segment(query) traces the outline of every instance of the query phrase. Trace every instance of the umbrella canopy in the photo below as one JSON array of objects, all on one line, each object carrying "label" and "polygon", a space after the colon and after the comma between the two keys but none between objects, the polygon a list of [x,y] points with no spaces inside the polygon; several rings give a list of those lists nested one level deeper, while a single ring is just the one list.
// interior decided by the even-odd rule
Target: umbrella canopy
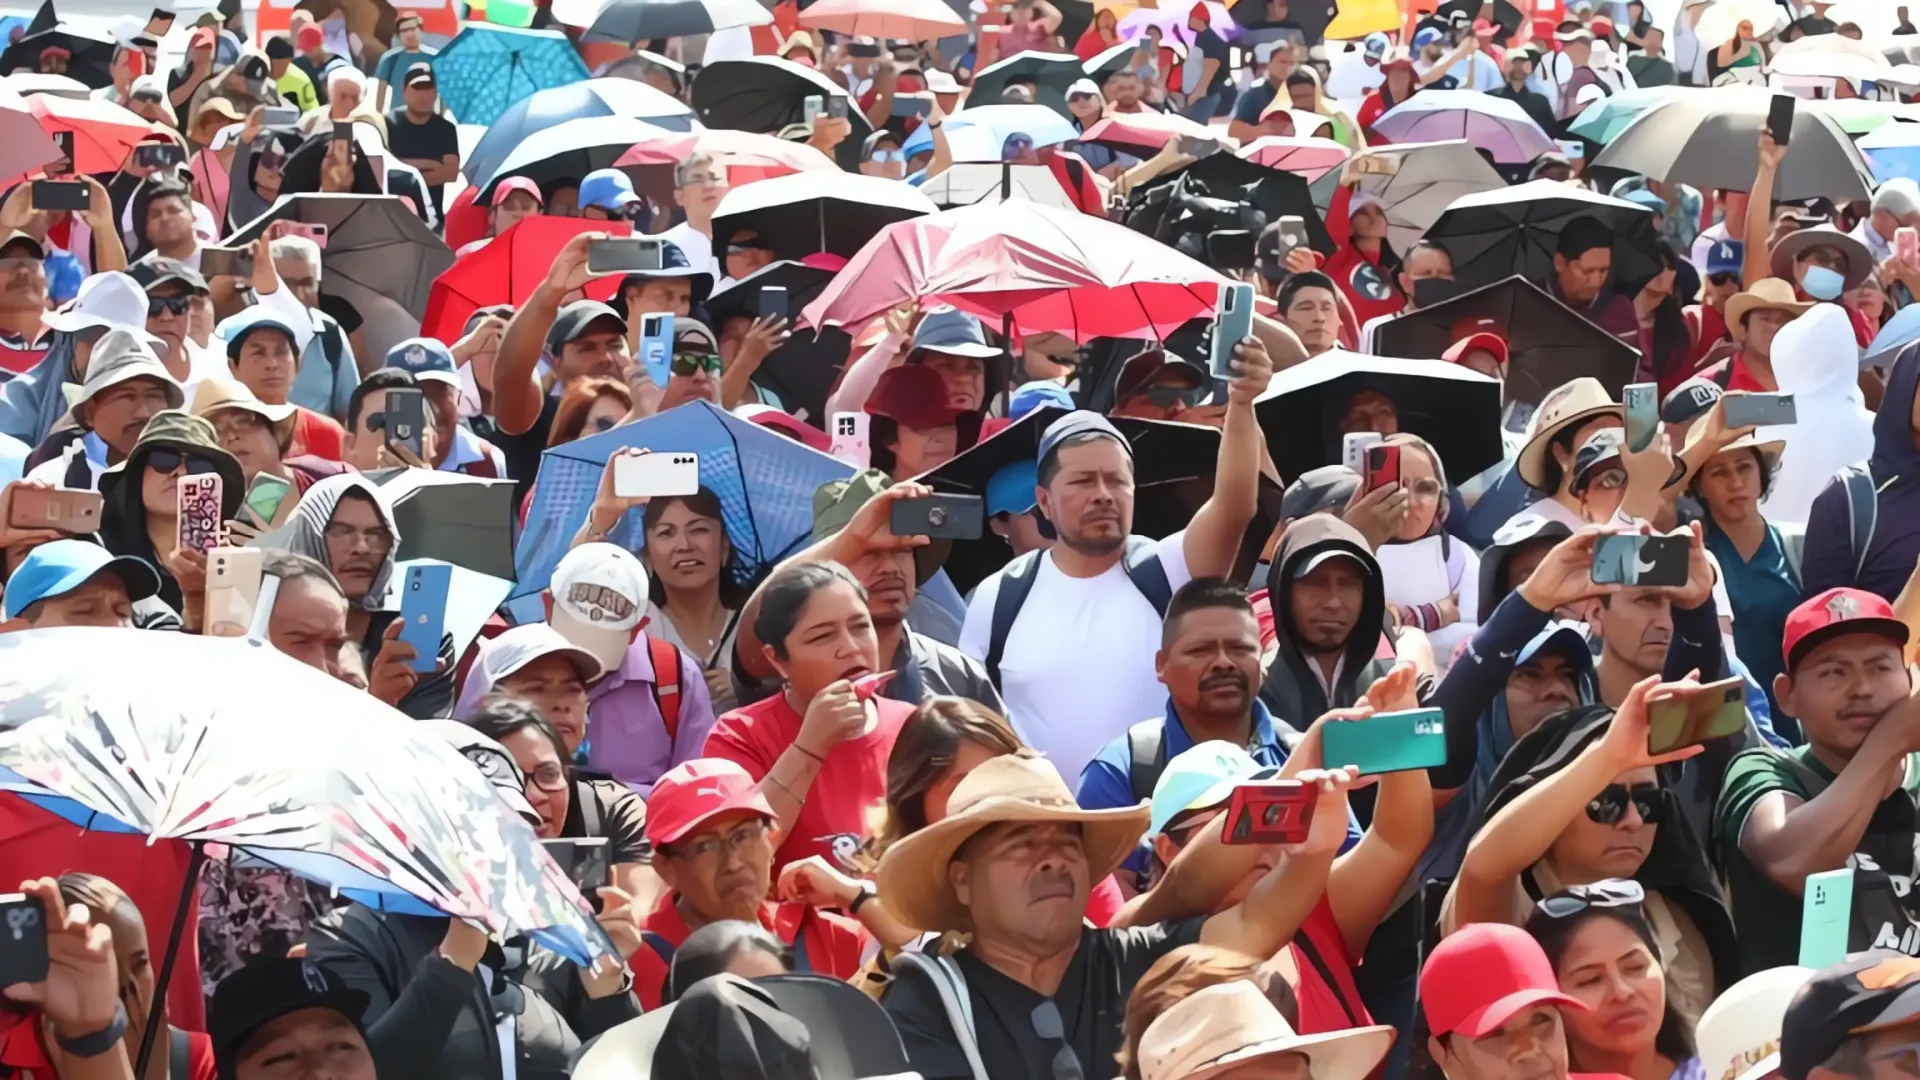
[{"label": "umbrella canopy", "polygon": [[[1622,131],[1594,158],[1591,165],[1634,172],[1669,183],[1684,183],[1704,191],[1717,188],[1744,191],[1752,189],[1758,168],[1758,136],[1771,108],[1771,94],[1759,88],[1721,87],[1710,93],[1681,97],[1647,111]],[[1791,138],[1774,185],[1774,198],[1786,201],[1825,197],[1838,201],[1869,199],[1872,193],[1868,165],[1839,125],[1818,109],[1796,109]]]},{"label": "umbrella canopy", "polygon": [[1464,139],[1491,153],[1496,161],[1506,164],[1524,164],[1558,147],[1516,101],[1472,90],[1425,90],[1392,107],[1373,124],[1375,133],[1391,142],[1415,142]]},{"label": "umbrella canopy", "polygon": [[[488,780],[444,738],[361,692],[253,640],[92,628],[58,628],[5,634],[0,650],[0,782],[37,804],[88,828],[232,847],[375,908],[422,915],[449,914],[501,931],[523,930],[582,964],[614,951],[575,888]],[[181,678],[181,672],[218,672],[218,678]],[[102,678],[101,658],[112,657],[112,677]]]},{"label": "umbrella canopy", "polygon": [[639,81],[622,78],[597,78],[537,91],[508,107],[494,120],[466,158],[462,170],[471,186],[486,187],[501,162],[521,143],[533,135],[570,120],[603,116],[619,116],[643,120],[657,128],[685,133],[697,125],[690,107],[660,90]]},{"label": "umbrella canopy", "polygon": [[1828,116],[1847,134],[1857,136],[1875,132],[1898,121],[1920,121],[1920,108],[1913,104],[1893,101],[1853,98],[1849,99],[1816,99],[1802,102],[1799,107],[1809,108]]},{"label": "umbrella canopy", "polygon": [[[9,183],[60,159],[62,154],[37,115],[31,111],[28,101],[10,89],[0,86],[0,183]],[[77,152],[79,140],[75,139]]]},{"label": "umbrella canopy", "polygon": [[1363,151],[1341,170],[1341,179],[1357,185],[1356,191],[1379,199],[1389,221],[1389,242],[1398,252],[1407,252],[1457,199],[1507,188],[1499,173],[1464,140],[1379,147]]},{"label": "umbrella canopy", "polygon": [[1195,6],[1204,6],[1207,10],[1211,27],[1225,41],[1237,40],[1243,32],[1232,16],[1227,5],[1216,0],[1169,0],[1162,5],[1152,8],[1140,8],[1121,18],[1115,30],[1122,39],[1132,40],[1145,36],[1150,28],[1160,30],[1163,40],[1176,40],[1189,48],[1194,44],[1196,35],[1188,25],[1191,12]]},{"label": "umbrella canopy", "polygon": [[88,97],[92,94],[86,84],[64,75],[44,74],[24,69],[5,76],[0,76],[0,85],[21,95],[41,94],[79,99]]},{"label": "umbrella canopy", "polygon": [[1616,399],[1624,386],[1633,381],[1640,358],[1639,352],[1577,313],[1528,280],[1515,276],[1409,313],[1383,324],[1376,333],[1375,348],[1383,356],[1431,359],[1439,356],[1458,339],[1485,329],[1508,341],[1509,365],[1504,387],[1507,400],[1537,404],[1553,389],[1582,375],[1598,379]]},{"label": "umbrella canopy", "polygon": [[1693,28],[1702,49],[1714,49],[1734,39],[1741,23],[1750,23],[1752,34],[1763,37],[1786,22],[1787,15],[1784,9],[1771,0],[1715,0],[1702,15]]},{"label": "umbrella canopy", "polygon": [[1438,360],[1385,358],[1332,350],[1276,373],[1254,406],[1277,470],[1288,477],[1341,461],[1341,435],[1337,422],[1355,394],[1370,390],[1385,395],[1397,409],[1400,431],[1417,435],[1434,446],[1450,476],[1467,478],[1502,460],[1500,429],[1501,382],[1456,364]]},{"label": "umbrella canopy", "polygon": [[461,123],[490,125],[514,105],[538,92],[587,79],[589,73],[570,40],[560,31],[523,29],[478,22],[466,26],[433,60],[440,99]]},{"label": "umbrella canopy", "polygon": [[1570,122],[1569,133],[1602,145],[1610,142],[1633,121],[1648,110],[1681,98],[1710,92],[1706,89],[1669,85],[1621,90],[1592,102]]},{"label": "umbrella canopy", "polygon": [[1897,312],[1882,326],[1865,352],[1861,362],[1862,367],[1890,367],[1898,352],[1916,340],[1920,340],[1920,305],[1909,304]]},{"label": "umbrella canopy", "polygon": [[[655,452],[691,452],[699,455],[700,484],[720,497],[727,536],[736,554],[735,571],[741,584],[807,545],[812,537],[812,494],[821,484],[853,474],[852,466],[809,448],[785,436],[736,417],[707,402],[695,401],[621,427],[550,449],[544,452],[517,557],[516,602],[531,599],[533,618],[539,618],[538,599],[592,503],[606,459],[622,447],[645,447]],[[640,514],[628,514],[607,539],[638,553],[645,545]]]},{"label": "umbrella canopy", "polygon": [[[1005,140],[1016,133],[1027,135],[1036,148],[1074,142],[1082,137],[1071,121],[1045,106],[1022,104],[995,104],[961,109],[948,117],[943,126],[953,158],[960,161],[1000,161]],[[901,145],[908,156],[932,150],[931,129],[921,124]]]},{"label": "umbrella canopy", "polygon": [[17,71],[36,73],[41,54],[49,48],[65,49],[70,55],[63,75],[94,90],[112,85],[111,64],[116,45],[112,39],[72,25],[63,24],[24,35],[0,53],[0,75],[9,75]]},{"label": "umbrella canopy", "polygon": [[799,15],[801,25],[848,35],[919,42],[967,33],[967,22],[941,0],[817,0]]},{"label": "umbrella canopy", "polygon": [[514,573],[512,534],[515,521],[515,482],[507,479],[490,479],[436,470],[401,468],[372,474],[377,484],[384,488],[394,509],[395,529],[402,537],[396,560],[436,560],[463,567],[489,577],[511,581]]},{"label": "umbrella canopy", "polygon": [[1183,137],[1210,139],[1231,147],[1232,143],[1223,132],[1174,113],[1141,112],[1109,115],[1090,126],[1079,136],[1082,141],[1093,142],[1114,149],[1150,158],[1176,139]]},{"label": "umbrella canopy", "polygon": [[854,256],[828,289],[802,313],[805,324],[815,326],[861,326],[897,304],[913,301],[927,308],[946,302],[995,321],[1010,315],[1022,333],[1056,332],[1082,342],[1101,336],[1162,338],[1188,320],[1212,311],[1223,279],[1210,268],[1122,225],[1089,215],[1023,201],[956,208],[887,227]]},{"label": "umbrella canopy", "polygon": [[1476,288],[1518,274],[1533,280],[1548,280],[1553,273],[1553,255],[1562,228],[1579,217],[1595,218],[1614,232],[1613,280],[1621,283],[1653,273],[1651,214],[1645,207],[1551,180],[1538,180],[1514,187],[1467,196],[1455,201],[1427,232],[1427,238],[1443,245],[1454,259],[1455,279],[1462,288]]},{"label": "umbrella canopy", "polygon": [[[847,98],[846,89],[813,68],[774,57],[757,56],[733,60],[722,60],[703,67],[693,81],[690,99],[698,117],[709,127],[772,134],[789,125],[805,121],[804,102],[808,96]],[[848,114],[850,121],[858,109],[849,107]]]},{"label": "umbrella canopy", "polygon": [[531,134],[497,163],[475,200],[478,205],[490,205],[494,188],[500,181],[511,176],[525,176],[545,188],[565,177],[577,182],[595,169],[609,168],[633,146],[644,141],[688,136],[668,131],[636,118],[614,115],[569,119]]},{"label": "umbrella canopy", "polygon": [[716,209],[712,221],[712,240],[716,251],[723,251],[736,231],[753,230],[778,259],[795,260],[824,251],[850,258],[881,229],[893,223],[932,213],[938,208],[923,192],[891,179],[832,171],[800,172],[728,191]]},{"label": "umbrella canopy", "polygon": [[[618,237],[631,235],[631,224],[625,221],[599,221],[531,214],[483,246],[457,258],[432,281],[420,333],[448,343],[458,341],[470,316],[479,308],[510,304],[517,309],[545,279],[562,247],[580,232],[599,231]],[[609,302],[619,291],[620,275],[589,280],[584,291],[588,298]]]},{"label": "umbrella canopy", "polygon": [[328,244],[323,253],[322,294],[331,294],[343,284],[390,298],[417,320],[425,313],[432,282],[454,262],[452,252],[398,196],[306,193],[281,197],[270,209],[227,239],[229,245],[251,244],[261,236],[271,222],[279,220],[328,225]]},{"label": "umbrella canopy", "polygon": [[1868,162],[1875,180],[1880,183],[1898,177],[1920,178],[1920,124],[1896,123],[1885,125],[1861,138],[1856,145]]},{"label": "umbrella canopy", "polygon": [[1878,81],[1894,74],[1894,64],[1877,48],[1864,41],[1843,37],[1837,34],[1817,34],[1798,39],[1781,47],[1769,61],[1769,73],[1789,76],[1846,79],[1858,88],[1862,80]]},{"label": "umbrella canopy", "polygon": [[615,161],[614,166],[628,169],[671,168],[698,152],[714,157],[717,164],[726,169],[729,185],[735,187],[800,172],[819,171],[840,175],[834,161],[810,145],[785,141],[769,135],[740,130],[713,129],[681,135],[659,137],[632,146]]},{"label": "umbrella canopy", "polygon": [[[1044,165],[1026,165],[975,163],[953,165],[917,189],[939,207],[943,208],[1019,199],[1070,211],[1080,209],[1051,167]],[[1095,183],[1105,184],[1103,178]]]},{"label": "umbrella canopy", "polygon": [[1292,136],[1264,136],[1239,150],[1239,157],[1259,165],[1300,175],[1310,183],[1328,172],[1338,168],[1349,158],[1351,151],[1343,144],[1327,138]]},{"label": "umbrella canopy", "polygon": [[771,11],[754,0],[611,0],[600,11],[581,39],[585,42],[604,42],[633,46],[647,39],[703,34],[730,27],[769,25],[772,21]]},{"label": "umbrella canopy", "polygon": [[73,99],[35,94],[25,100],[26,106],[46,135],[62,131],[72,131],[75,157],[74,172],[80,174],[117,173],[128,158],[134,146],[157,130],[155,126],[123,106],[99,98]]},{"label": "umbrella canopy", "polygon": [[1106,49],[1084,62],[1083,69],[1088,77],[1098,85],[1104,85],[1106,78],[1119,70],[1130,67],[1138,47],[1135,42],[1123,40],[1119,43]]},{"label": "umbrella canopy", "polygon": [[968,100],[979,106],[1002,103],[1004,90],[1012,82],[1031,82],[1038,88],[1034,101],[1069,117],[1064,97],[1071,84],[1087,74],[1082,61],[1074,54],[1027,51],[995,62],[975,73],[968,94]]},{"label": "umbrella canopy", "polygon": [[[789,313],[812,301],[834,276],[834,271],[789,260],[776,260],[742,279],[727,279],[726,284],[711,294],[705,304],[710,326],[716,330],[729,319],[740,317],[756,319],[762,316],[759,301],[761,289],[768,287],[786,288]],[[764,361],[760,372],[768,370]],[[778,354],[778,349],[768,359]]]},{"label": "umbrella canopy", "polygon": [[1394,33],[1403,29],[1400,6],[1397,0],[1339,0],[1337,13],[1325,27],[1324,37],[1331,40],[1350,40],[1362,38],[1373,32]]}]

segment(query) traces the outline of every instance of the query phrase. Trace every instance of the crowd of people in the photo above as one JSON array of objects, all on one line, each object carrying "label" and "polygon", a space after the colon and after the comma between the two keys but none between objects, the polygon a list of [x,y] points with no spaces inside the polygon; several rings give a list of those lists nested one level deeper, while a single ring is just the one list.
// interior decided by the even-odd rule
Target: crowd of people
[{"label": "crowd of people", "polygon": [[[48,2],[0,53],[0,873],[0,1076],[37,1080],[766,1079],[1299,1080],[1887,1080],[1920,1075],[1920,561],[1920,267],[1920,35],[1895,0],[1238,0],[847,0],[519,5],[421,12],[364,2],[100,19]],[[143,777],[196,749],[88,712],[157,640],[209,646],[164,706],[286,660],[390,729],[422,732],[485,783],[468,878],[509,834],[595,939],[583,954],[498,913],[455,910],[405,883],[321,875],[292,829],[231,847],[192,830],[152,836],[84,776]],[[45,694],[24,648],[106,642]],[[320,783],[343,801],[288,809],[323,818],[404,811]],[[271,741],[290,701],[255,700],[247,722]]]}]

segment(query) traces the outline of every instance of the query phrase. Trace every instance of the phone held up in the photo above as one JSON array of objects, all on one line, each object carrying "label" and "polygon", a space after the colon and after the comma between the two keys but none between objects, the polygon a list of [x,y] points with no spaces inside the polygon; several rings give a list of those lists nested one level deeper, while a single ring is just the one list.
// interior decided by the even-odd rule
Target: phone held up
[{"label": "phone held up", "polygon": [[1284,845],[1302,843],[1308,834],[1317,800],[1316,790],[1299,780],[1269,780],[1242,784],[1234,789],[1224,820],[1222,842],[1235,845]]},{"label": "phone held up", "polygon": [[1596,584],[1613,584],[1632,587],[1677,587],[1686,585],[1691,537],[1683,535],[1653,536],[1634,534],[1609,534],[1598,537],[1594,543],[1590,578]]},{"label": "phone held up", "polygon": [[1237,376],[1237,368],[1234,358],[1234,349],[1251,334],[1254,303],[1252,285],[1244,283],[1235,283],[1221,287],[1218,291],[1214,324],[1211,337],[1210,372],[1216,379],[1231,380]]}]

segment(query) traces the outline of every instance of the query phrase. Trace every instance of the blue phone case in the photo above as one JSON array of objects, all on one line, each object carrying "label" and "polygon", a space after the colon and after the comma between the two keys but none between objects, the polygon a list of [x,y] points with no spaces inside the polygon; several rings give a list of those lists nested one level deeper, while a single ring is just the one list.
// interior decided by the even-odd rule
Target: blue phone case
[{"label": "blue phone case", "polygon": [[643,320],[658,320],[657,333],[643,337],[640,344],[642,361],[656,387],[664,390],[670,377],[671,360],[674,337],[674,316],[670,313],[648,313],[642,316]]},{"label": "blue phone case", "polygon": [[1402,712],[1384,713],[1362,720],[1325,723],[1321,727],[1323,759],[1328,768],[1350,765],[1357,766],[1362,774],[1374,774],[1435,767],[1445,763],[1447,752],[1443,712],[1439,709],[1420,709]]},{"label": "blue phone case", "polygon": [[436,669],[444,627],[445,614],[450,592],[451,566],[444,564],[422,564],[408,567],[401,608],[402,628],[399,639],[415,648],[417,655],[412,666],[416,672],[429,673]]},{"label": "blue phone case", "polygon": [[1214,377],[1224,380],[1231,380],[1236,375],[1233,359],[1233,348],[1251,334],[1254,306],[1252,286],[1242,283],[1221,286],[1211,343],[1210,372]]}]

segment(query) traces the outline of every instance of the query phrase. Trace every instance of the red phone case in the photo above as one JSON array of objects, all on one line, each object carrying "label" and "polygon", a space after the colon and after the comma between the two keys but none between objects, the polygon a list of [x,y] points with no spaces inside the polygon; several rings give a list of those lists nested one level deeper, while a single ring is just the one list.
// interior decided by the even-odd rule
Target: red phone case
[{"label": "red phone case", "polygon": [[1222,841],[1228,844],[1279,845],[1302,843],[1308,835],[1316,802],[1316,792],[1298,780],[1274,780],[1240,785],[1234,789],[1223,824]]},{"label": "red phone case", "polygon": [[1367,464],[1368,468],[1366,482],[1369,491],[1400,481],[1400,447],[1396,445],[1378,445],[1367,448]]}]

